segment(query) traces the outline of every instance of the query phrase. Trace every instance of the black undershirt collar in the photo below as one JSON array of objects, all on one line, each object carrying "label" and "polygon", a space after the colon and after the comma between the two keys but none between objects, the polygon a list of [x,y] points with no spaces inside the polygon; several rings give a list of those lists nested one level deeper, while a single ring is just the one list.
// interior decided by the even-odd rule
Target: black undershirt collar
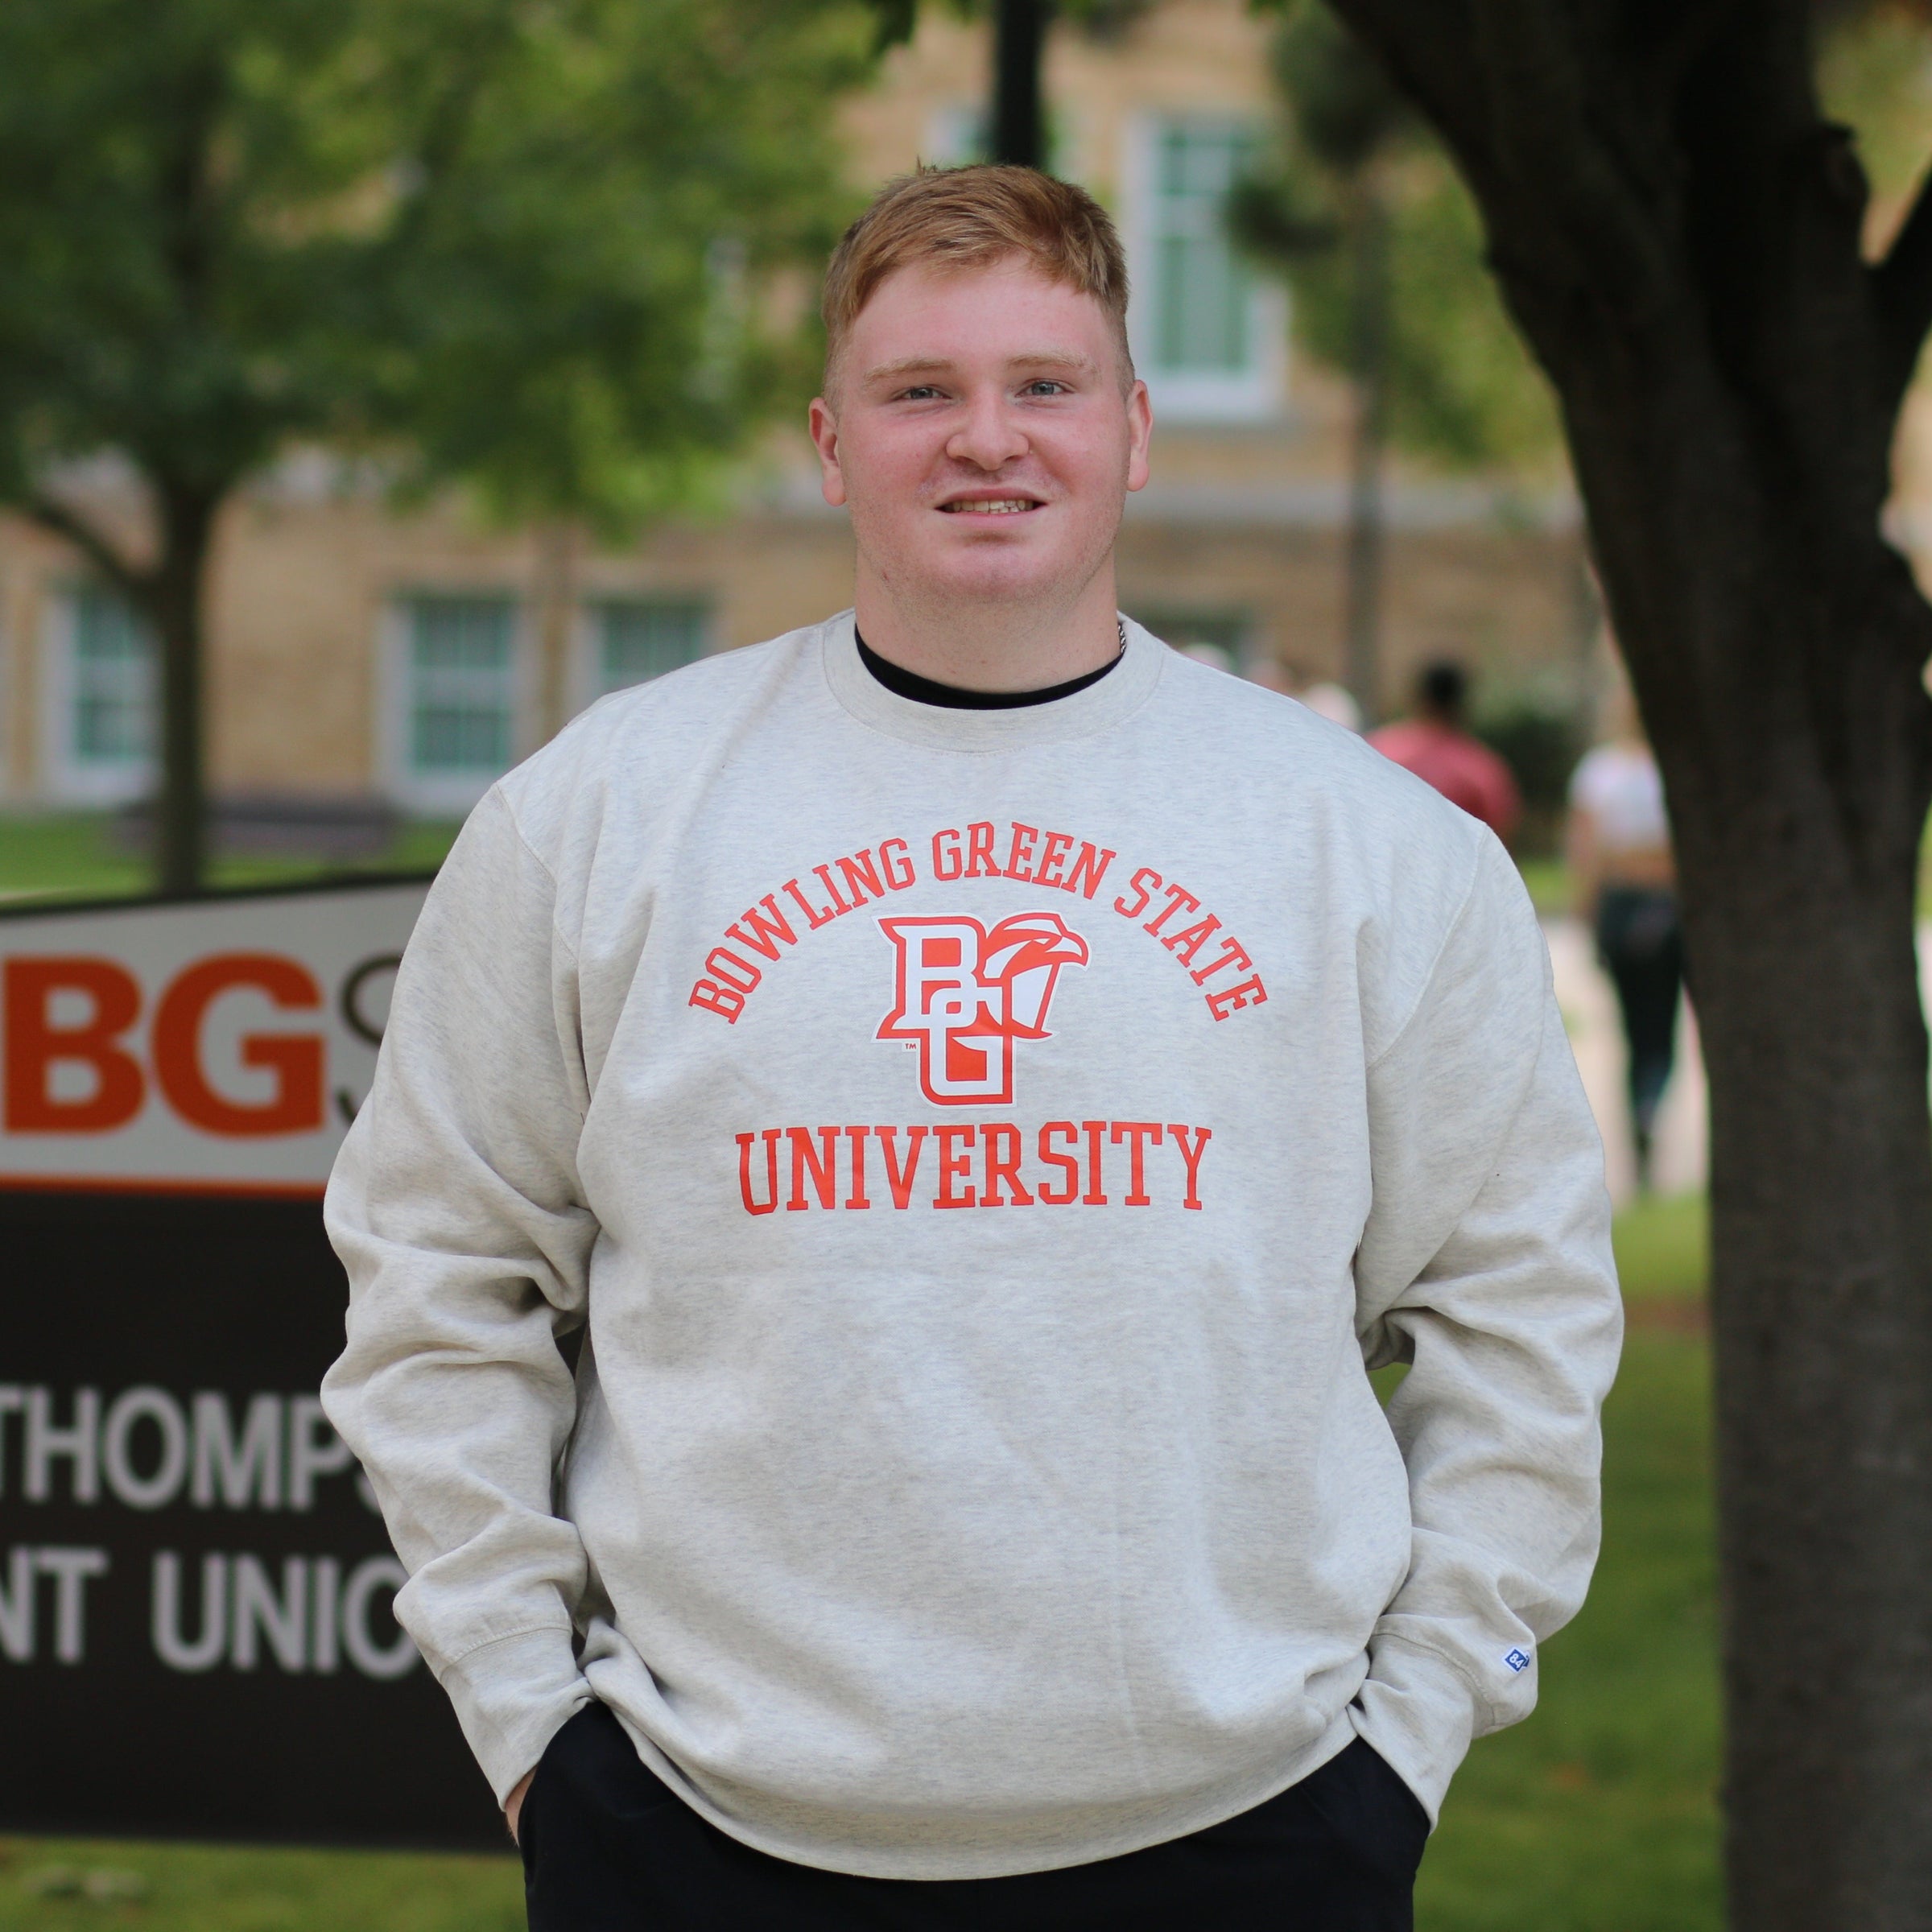
[{"label": "black undershirt collar", "polygon": [[[1069,696],[1099,682],[1113,671],[1121,660],[1121,654],[1097,669],[1072,679],[1042,689],[1023,691],[987,691],[955,687],[923,677],[881,658],[866,644],[855,626],[854,634],[861,661],[876,681],[898,696],[922,704],[955,709],[986,710],[1031,707]],[[1124,625],[1121,630],[1121,655],[1125,652]]]}]

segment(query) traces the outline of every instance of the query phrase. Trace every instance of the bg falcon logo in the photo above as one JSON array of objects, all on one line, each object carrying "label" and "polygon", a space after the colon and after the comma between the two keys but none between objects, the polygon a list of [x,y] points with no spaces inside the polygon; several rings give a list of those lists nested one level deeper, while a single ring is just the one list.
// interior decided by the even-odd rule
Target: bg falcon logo
[{"label": "bg falcon logo", "polygon": [[1088,947],[1055,913],[1035,912],[1008,917],[989,929],[975,919],[952,916],[881,919],[877,923],[897,952],[896,1003],[874,1038],[919,1046],[920,1086],[927,1100],[939,1104],[1002,1104],[1012,1102],[1014,1041],[1046,1039],[1046,1018],[1061,968],[1088,963]]}]

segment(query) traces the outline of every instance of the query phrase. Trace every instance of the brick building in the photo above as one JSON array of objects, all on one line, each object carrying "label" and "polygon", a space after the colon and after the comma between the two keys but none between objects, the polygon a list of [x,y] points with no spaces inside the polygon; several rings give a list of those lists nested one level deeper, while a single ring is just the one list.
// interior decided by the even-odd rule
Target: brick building
[{"label": "brick building", "polygon": [[[849,602],[850,541],[844,516],[823,506],[803,425],[776,438],[728,517],[660,523],[629,546],[604,549],[571,530],[491,530],[453,503],[406,517],[318,456],[293,456],[229,506],[218,539],[210,641],[210,769],[217,792],[380,795],[422,815],[452,815],[595,696],[704,653],[762,639]],[[1162,0],[1100,32],[1058,29],[1048,54],[1056,167],[1100,193],[1121,222],[1135,275],[1134,349],[1157,409],[1154,482],[1131,502],[1122,555],[1123,602],[1174,642],[1212,642],[1245,669],[1273,660],[1298,679],[1335,675],[1341,650],[1348,398],[1340,384],[1290,352],[1286,292],[1245,265],[1220,229],[1220,200],[1274,113],[1261,22],[1241,0]],[[1478,481],[1433,479],[1395,465],[1389,489],[1384,696],[1393,699],[1422,654],[1453,647],[1500,683],[1562,676],[1580,663],[1592,622],[1571,498],[1561,490],[1530,500]],[[150,784],[153,679],[140,629],[58,542],[16,521],[0,522],[0,800],[15,807],[105,805],[139,795]],[[890,56],[877,85],[844,107],[855,176],[868,185],[923,159],[966,159],[975,148],[989,56],[983,31],[930,7],[918,40]],[[122,487],[105,464],[89,487],[105,500]]]}]

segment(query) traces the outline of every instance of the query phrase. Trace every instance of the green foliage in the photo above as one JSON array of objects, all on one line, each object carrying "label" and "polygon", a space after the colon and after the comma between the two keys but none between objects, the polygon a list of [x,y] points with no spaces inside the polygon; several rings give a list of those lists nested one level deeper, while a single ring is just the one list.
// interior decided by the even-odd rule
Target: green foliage
[{"label": "green foliage", "polygon": [[[1158,3],[1158,0],[1059,0],[1055,12],[1098,39],[1117,36]],[[917,30],[920,0],[865,0],[876,20],[876,45],[881,49],[910,41]],[[947,10],[963,19],[993,13],[997,0],[944,0]]]},{"label": "green foliage", "polygon": [[1395,145],[1410,143],[1418,137],[1415,120],[1381,68],[1325,6],[1305,3],[1290,10],[1272,45],[1271,63],[1279,91],[1289,110],[1294,145],[1320,168],[1344,179],[1359,175]]},{"label": "green foliage", "polygon": [[[1502,308],[1486,263],[1481,225],[1472,200],[1444,155],[1425,148],[1407,160],[1395,182],[1391,207],[1391,430],[1397,443],[1454,466],[1546,466],[1563,447],[1552,394]],[[1317,277],[1304,293],[1305,328],[1316,353],[1331,355],[1341,319],[1335,291]]]},{"label": "green foliage", "polygon": [[1360,251],[1340,246],[1373,198],[1386,224],[1389,292],[1386,349],[1389,430],[1396,444],[1452,467],[1547,467],[1562,448],[1551,394],[1505,312],[1484,259],[1484,241],[1476,208],[1447,156],[1398,99],[1376,64],[1323,7],[1306,0],[1290,10],[1277,37],[1274,65],[1282,106],[1282,128],[1272,165],[1236,195],[1233,225],[1253,250],[1284,268],[1294,287],[1297,335],[1313,358],[1336,368],[1354,367],[1360,315],[1355,280]]},{"label": "green foliage", "polygon": [[825,101],[865,72],[871,19],[855,0],[10,0],[0,11],[0,496],[28,498],[60,461],[117,450],[152,484],[221,493],[294,440],[328,440],[377,453],[390,474],[420,483],[466,478],[504,512],[634,518],[754,422],[796,349],[761,333],[751,291],[762,270],[822,247],[845,212]]},{"label": "green foliage", "polygon": [[1518,688],[1480,710],[1473,722],[1474,733],[1509,765],[1522,795],[1525,819],[1517,840],[1519,848],[1545,855],[1557,851],[1567,807],[1569,779],[1589,741],[1587,720],[1577,705],[1556,701],[1534,688]]},{"label": "green foliage", "polygon": [[1901,0],[1871,0],[1831,16],[1820,37],[1819,87],[1827,117],[1854,128],[1860,158],[1877,197],[1889,201],[1905,195],[1926,168],[1927,126],[1932,117],[1932,19],[1923,4]]}]

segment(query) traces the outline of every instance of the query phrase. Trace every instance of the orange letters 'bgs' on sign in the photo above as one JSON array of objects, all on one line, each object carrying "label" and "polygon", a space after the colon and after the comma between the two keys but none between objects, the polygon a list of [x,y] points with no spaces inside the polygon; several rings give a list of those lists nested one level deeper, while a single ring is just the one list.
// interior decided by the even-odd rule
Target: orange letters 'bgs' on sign
[{"label": "orange letters 'bgs' on sign", "polygon": [[[128,1125],[142,1109],[147,1084],[139,1063],[122,1039],[139,1018],[142,992],[134,976],[115,961],[91,957],[29,957],[9,960],[5,969],[5,1122],[9,1133],[101,1134]],[[219,997],[235,989],[254,990],[283,1010],[313,1010],[322,1005],[321,990],[307,968],[283,956],[232,952],[188,964],[164,989],[156,1006],[151,1041],[154,1075],[164,1100],[184,1121],[216,1136],[248,1137],[314,1131],[324,1120],[324,1042],[319,1034],[246,1035],[239,1043],[242,1064],[274,1072],[274,1090],[265,1100],[239,1102],[221,1093],[206,1077],[201,1038],[208,1010]],[[91,1071],[93,1091],[81,1099],[60,1098],[53,1091],[53,1069],[62,1063],[82,1065]],[[79,994],[89,1003],[88,1015],[76,1024],[56,1025],[52,1005],[58,993]]]},{"label": "orange letters 'bgs' on sign", "polygon": [[[141,991],[133,976],[115,962],[97,958],[27,958],[6,961],[4,999],[6,1042],[5,1118],[10,1133],[105,1133],[127,1124],[141,1108],[145,1081],[138,1063],[116,1042],[138,1017]],[[60,1062],[85,1063],[93,1071],[96,1090],[84,1100],[57,1100],[51,1092],[52,1068]],[[53,997],[59,992],[77,992],[92,1002],[89,1018],[77,1026],[56,1028],[51,1018]]]}]

